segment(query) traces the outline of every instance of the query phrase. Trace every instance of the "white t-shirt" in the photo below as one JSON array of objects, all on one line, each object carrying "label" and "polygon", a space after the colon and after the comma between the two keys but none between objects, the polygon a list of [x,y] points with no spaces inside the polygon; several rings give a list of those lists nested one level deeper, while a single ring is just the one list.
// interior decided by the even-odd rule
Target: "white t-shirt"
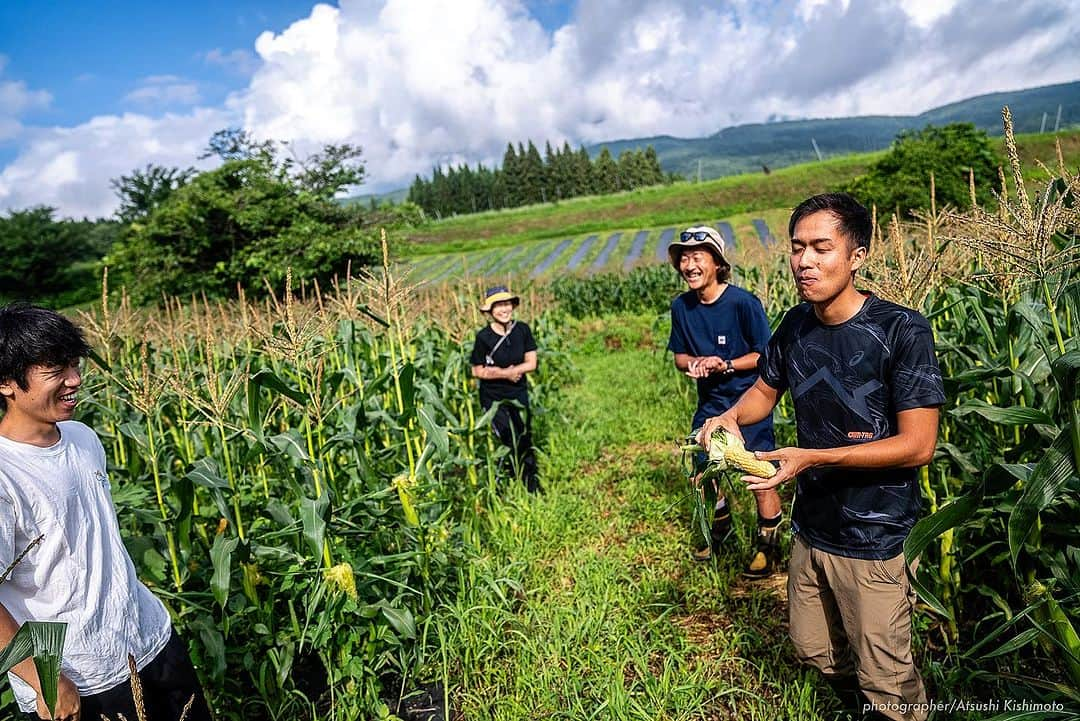
[{"label": "white t-shirt", "polygon": [[[127,653],[132,653],[140,670],[165,647],[171,632],[171,620],[163,604],[139,581],[133,563],[121,540],[115,509],[112,503],[104,449],[95,432],[81,422],[67,421],[57,424],[62,437],[54,446],[42,448],[0,437],[0,573],[35,539],[44,533],[44,540],[27,554],[0,589],[0,601],[18,623],[30,620],[67,622],[62,670],[83,696],[99,693],[128,681]],[[31,687],[12,673],[8,677],[21,710],[34,712],[37,696]]]}]

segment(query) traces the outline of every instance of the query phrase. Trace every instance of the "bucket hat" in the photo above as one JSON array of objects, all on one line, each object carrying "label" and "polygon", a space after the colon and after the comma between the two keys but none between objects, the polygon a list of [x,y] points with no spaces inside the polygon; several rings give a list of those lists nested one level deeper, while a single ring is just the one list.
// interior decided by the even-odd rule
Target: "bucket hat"
[{"label": "bucket hat", "polygon": [[678,240],[672,242],[668,247],[668,257],[673,267],[678,271],[681,254],[683,250],[703,248],[712,251],[719,261],[730,267],[730,263],[727,259],[725,253],[725,243],[722,237],[716,229],[706,226],[694,226],[687,229],[681,233]]},{"label": "bucket hat", "polygon": [[480,307],[481,312],[489,312],[494,304],[505,301],[510,301],[516,308],[520,303],[519,297],[511,292],[506,286],[498,285],[487,289]]}]

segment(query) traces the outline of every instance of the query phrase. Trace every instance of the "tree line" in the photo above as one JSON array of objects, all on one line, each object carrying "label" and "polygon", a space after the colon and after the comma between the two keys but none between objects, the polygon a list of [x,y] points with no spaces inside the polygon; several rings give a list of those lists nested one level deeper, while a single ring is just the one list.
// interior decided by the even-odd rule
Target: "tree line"
[{"label": "tree line", "polygon": [[242,288],[253,296],[283,287],[288,268],[297,281],[319,281],[325,288],[334,276],[380,262],[379,229],[386,229],[393,243],[404,227],[423,222],[422,212],[413,204],[373,208],[338,202],[337,194],[364,181],[365,169],[359,146],[327,145],[322,150],[302,157],[287,143],[256,140],[244,130],[228,129],[214,133],[200,159],[217,157],[222,164],[207,171],[149,165],[110,181],[120,203],[113,218],[93,221],[56,220],[54,208],[41,206],[0,215],[0,251],[7,260],[0,267],[0,301],[23,299],[63,307],[91,301],[99,294],[102,269],[108,267],[111,287],[124,286],[137,303],[156,302],[166,295],[228,297]]},{"label": "tree line", "polygon": [[500,168],[488,168],[479,163],[474,169],[467,165],[434,168],[430,181],[416,176],[409,190],[408,200],[420,206],[427,214],[440,217],[548,202],[585,195],[605,194],[673,181],[675,177],[662,172],[655,150],[651,145],[642,150],[623,150],[615,160],[605,146],[593,161],[583,145],[575,152],[566,141],[558,151],[546,142],[544,158],[530,139],[527,145],[508,143]]}]

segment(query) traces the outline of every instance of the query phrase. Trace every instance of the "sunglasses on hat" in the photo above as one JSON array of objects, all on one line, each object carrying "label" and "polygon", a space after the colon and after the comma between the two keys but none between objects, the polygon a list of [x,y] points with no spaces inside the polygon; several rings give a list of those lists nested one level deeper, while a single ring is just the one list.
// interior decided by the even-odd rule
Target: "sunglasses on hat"
[{"label": "sunglasses on hat", "polygon": [[687,242],[691,240],[699,241],[703,241],[712,237],[708,232],[702,231],[689,232],[685,231],[680,234],[680,240],[683,242]]}]

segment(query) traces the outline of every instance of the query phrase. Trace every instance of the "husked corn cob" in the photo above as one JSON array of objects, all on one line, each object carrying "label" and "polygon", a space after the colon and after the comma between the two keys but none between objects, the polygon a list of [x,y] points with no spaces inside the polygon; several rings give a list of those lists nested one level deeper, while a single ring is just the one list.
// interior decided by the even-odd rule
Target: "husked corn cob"
[{"label": "husked corn cob", "polygon": [[[753,453],[745,449],[742,443],[734,435],[725,433],[727,437],[723,451],[725,462],[749,474],[763,478],[769,478],[776,474],[776,466],[766,461],[756,459]],[[717,443],[717,435],[714,433],[712,443]]]},{"label": "husked corn cob", "polygon": [[[777,470],[775,466],[769,462],[756,459],[753,452],[747,450],[739,438],[722,429],[718,429],[712,433],[709,446],[709,470],[715,473],[723,471],[730,467],[736,468],[748,474],[763,478],[770,478],[775,475]],[[694,445],[683,446],[684,450],[703,450],[699,445]]]}]

